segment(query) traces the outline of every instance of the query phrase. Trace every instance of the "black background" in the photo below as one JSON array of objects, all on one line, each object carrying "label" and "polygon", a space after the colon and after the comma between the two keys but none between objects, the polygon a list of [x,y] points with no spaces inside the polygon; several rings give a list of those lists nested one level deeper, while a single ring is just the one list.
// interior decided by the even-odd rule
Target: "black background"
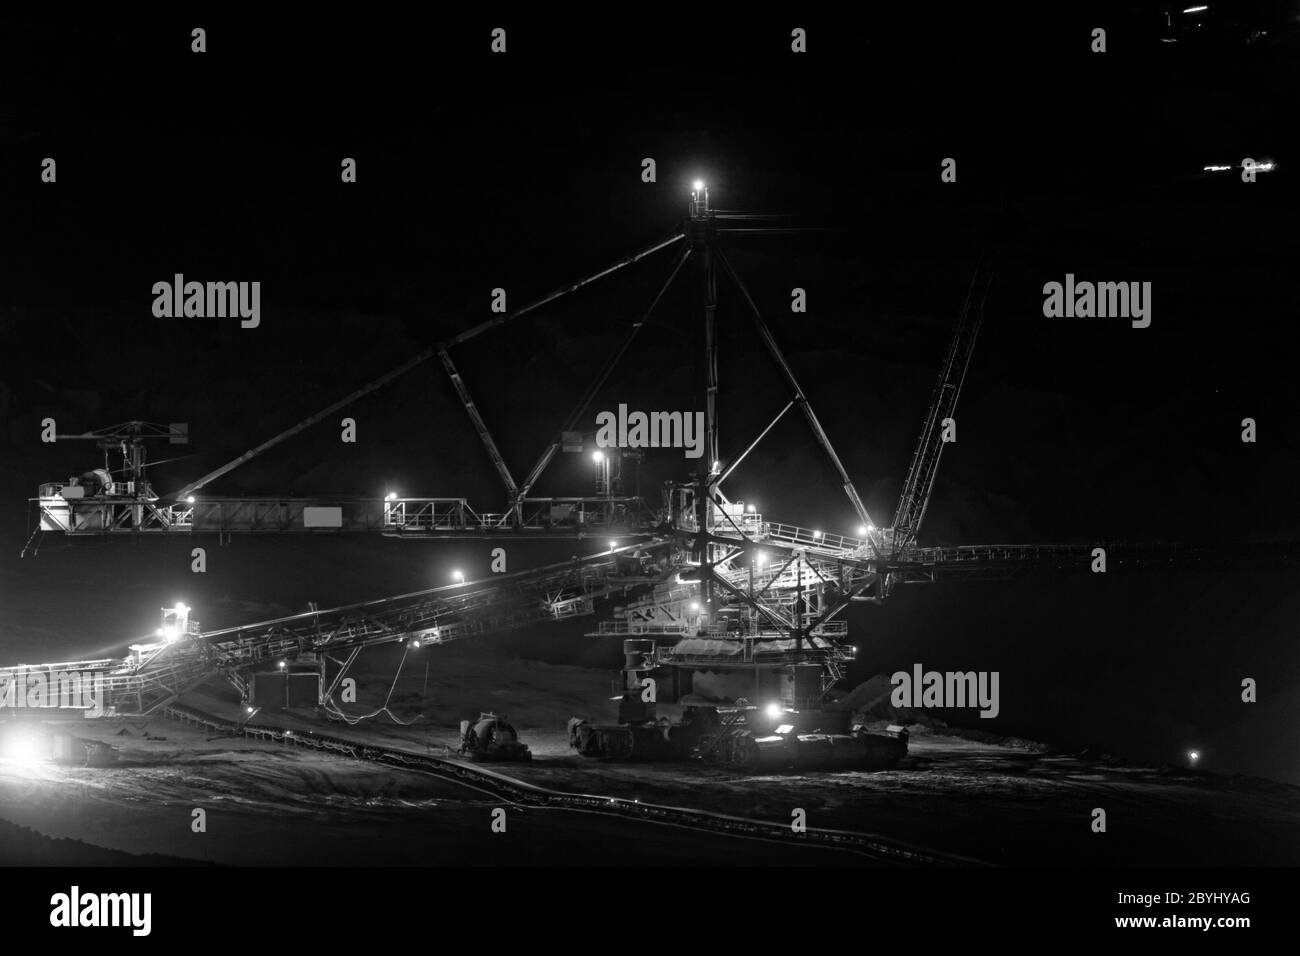
[{"label": "black background", "polygon": [[[503,285],[516,306],[664,235],[684,213],[689,181],[705,177],[718,208],[794,214],[823,233],[734,241],[732,253],[878,523],[891,517],[950,328],[977,257],[997,247],[998,276],[922,537],[923,543],[1290,540],[1300,537],[1294,368],[1297,3],[1237,4],[1163,43],[1159,4],[1026,12],[1014,9],[762,13],[639,8],[591,14],[373,19],[195,16],[8,22],[0,36],[0,417],[0,648],[6,662],[99,656],[152,629],[157,607],[184,596],[208,627],[442,583],[454,565],[484,576],[489,545],[346,540],[48,540],[22,560],[36,486],[100,464],[88,444],[41,445],[41,418],[77,432],[131,419],[190,422],[189,457],[150,470],[157,489],[173,490],[436,342],[487,317],[490,289]],[[852,609],[861,678],[912,665],[1002,672],[1002,732],[1170,763],[1197,746],[1207,768],[1300,782],[1295,568],[1223,568],[906,589],[884,608]],[[481,510],[500,510],[505,496],[441,370],[432,362],[353,407],[362,440],[343,446],[329,421],[210,486],[213,494],[463,495]],[[457,350],[457,359],[514,472],[525,472],[668,270],[662,256]],[[775,520],[851,533],[858,522],[810,437],[791,415],[725,487]],[[700,408],[702,336],[697,294],[686,281],[667,298],[597,407]],[[724,286],[721,419],[723,454],[736,454],[786,400],[783,387]],[[1041,286],[1070,272],[1083,279],[1153,282],[1152,327],[1136,331],[1124,320],[1045,320]],[[193,279],[261,280],[263,323],[153,318],[151,286],[178,271]],[[577,631],[494,638],[502,651],[615,668],[619,651]],[[559,460],[538,492],[590,493],[589,469],[572,455]],[[1280,164],[1252,185],[1201,168],[1248,157]],[[512,570],[604,543],[512,549]],[[682,468],[668,453],[646,463],[643,491]],[[209,546],[209,574],[189,575],[189,548]],[[789,314],[791,287],[808,289],[809,315]],[[489,53],[489,30],[508,28],[508,54]],[[789,30],[808,29],[809,53],[789,53]],[[1241,704],[1239,681],[1257,678],[1261,702]],[[357,158],[358,183],[339,183],[341,157]],[[39,182],[42,157],[58,159],[58,184]],[[208,29],[208,53],[190,53],[192,26]],[[1108,52],[1089,52],[1092,27],[1108,28]],[[1241,418],[1258,420],[1258,444],[1240,442]],[[958,159],[958,183],[940,183],[942,158]],[[640,160],[657,159],[658,182],[641,183]]]}]

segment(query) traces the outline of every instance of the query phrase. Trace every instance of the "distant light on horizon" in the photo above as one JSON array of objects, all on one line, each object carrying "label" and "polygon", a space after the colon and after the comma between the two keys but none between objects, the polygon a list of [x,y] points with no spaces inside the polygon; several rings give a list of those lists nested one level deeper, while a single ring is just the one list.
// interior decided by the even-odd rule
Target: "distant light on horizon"
[{"label": "distant light on horizon", "polygon": [[[1244,170],[1248,169],[1257,172],[1272,172],[1276,167],[1276,162],[1271,160],[1265,161],[1244,161],[1240,164],[1240,168]],[[1235,166],[1222,164],[1211,164],[1202,167],[1203,171],[1210,172],[1224,172],[1232,170]]]}]

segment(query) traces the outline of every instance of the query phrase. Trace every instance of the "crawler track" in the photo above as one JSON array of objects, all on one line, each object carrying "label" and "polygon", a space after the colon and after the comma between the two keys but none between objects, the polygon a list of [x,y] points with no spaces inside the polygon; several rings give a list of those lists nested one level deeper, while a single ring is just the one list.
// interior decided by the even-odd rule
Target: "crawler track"
[{"label": "crawler track", "polygon": [[425,773],[515,806],[592,813],[746,839],[817,847],[859,854],[881,865],[985,865],[980,861],[907,845],[871,834],[811,827],[802,833],[794,833],[787,824],[607,796],[556,791],[526,783],[496,771],[457,760],[323,734],[289,731],[228,721],[184,705],[170,704],[158,712],[168,719],[218,733],[296,746]]}]

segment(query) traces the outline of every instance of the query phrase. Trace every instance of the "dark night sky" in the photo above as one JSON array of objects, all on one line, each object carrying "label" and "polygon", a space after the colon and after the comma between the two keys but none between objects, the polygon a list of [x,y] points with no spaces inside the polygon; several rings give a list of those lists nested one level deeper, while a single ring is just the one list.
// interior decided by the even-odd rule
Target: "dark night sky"
[{"label": "dark night sky", "polygon": [[[0,270],[0,491],[0,647],[4,660],[47,660],[113,648],[151,627],[157,607],[183,592],[210,625],[439,583],[451,565],[486,571],[488,545],[243,538],[217,550],[204,581],[187,574],[188,542],[46,541],[38,557],[19,560],[36,485],[90,468],[93,450],[37,442],[43,416],[74,432],[136,418],[191,423],[190,457],[152,471],[156,487],[172,489],[321,407],[418,350],[487,317],[489,289],[506,286],[515,306],[660,237],[684,214],[688,181],[707,177],[716,207],[793,214],[824,233],[734,241],[731,251],[878,522],[891,516],[950,327],[976,258],[996,245],[1000,265],[959,413],[959,442],[945,453],[923,542],[1300,539],[1294,282],[1298,3],[1234,5],[1241,16],[1161,44],[1155,4],[1081,11],[1074,22],[979,12],[798,21],[661,15],[544,24],[508,18],[509,54],[487,53],[488,21],[439,17],[437,25],[280,24],[207,18],[209,53],[189,53],[190,22],[10,23],[0,34]],[[885,608],[853,608],[863,676],[911,665],[1002,670],[1005,730],[1160,761],[1198,745],[1209,767],[1300,781],[1296,568],[1207,571],[910,589]],[[498,483],[441,372],[431,363],[353,407],[362,441],[346,447],[323,425],[212,486],[213,493],[464,495],[484,511],[501,507]],[[514,471],[525,471],[666,273],[662,256],[458,350],[456,356]],[[850,531],[857,520],[806,432],[791,419],[774,431],[725,490],[782,521]],[[698,408],[701,385],[699,303],[684,284],[668,297],[598,407]],[[786,400],[783,388],[724,285],[721,423],[724,452],[736,453]],[[178,271],[199,279],[260,279],[263,324],[153,318],[150,286]],[[1043,318],[1041,287],[1064,276],[1153,282],[1153,325]],[[614,667],[618,649],[569,635],[502,637],[502,649]],[[1202,175],[1201,166],[1250,156],[1281,164],[1255,184]],[[587,493],[587,469],[567,457],[538,491]],[[594,546],[568,543],[516,552],[516,568]],[[669,453],[646,463],[646,491],[681,463]],[[1262,702],[1248,709],[1236,699],[1241,675],[1259,678]],[[809,54],[787,53],[792,25],[809,29]],[[790,287],[809,290],[809,316],[788,313]],[[359,183],[338,183],[340,157],[358,159]],[[38,182],[40,158],[57,157],[59,183]],[[1088,32],[1107,25],[1108,53],[1089,53]],[[939,183],[939,161],[957,158],[958,183]],[[1259,420],[1258,444],[1238,440],[1244,416]],[[639,182],[643,156],[657,158],[658,183]]]}]

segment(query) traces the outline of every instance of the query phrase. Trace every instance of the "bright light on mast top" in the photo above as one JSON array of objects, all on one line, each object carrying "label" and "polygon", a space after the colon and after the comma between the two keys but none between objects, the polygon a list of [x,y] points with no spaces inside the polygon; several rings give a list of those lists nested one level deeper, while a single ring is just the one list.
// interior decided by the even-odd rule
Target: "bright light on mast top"
[{"label": "bright light on mast top", "polygon": [[692,183],[691,204],[690,213],[692,217],[703,217],[708,211],[708,186],[702,179],[697,179]]}]

